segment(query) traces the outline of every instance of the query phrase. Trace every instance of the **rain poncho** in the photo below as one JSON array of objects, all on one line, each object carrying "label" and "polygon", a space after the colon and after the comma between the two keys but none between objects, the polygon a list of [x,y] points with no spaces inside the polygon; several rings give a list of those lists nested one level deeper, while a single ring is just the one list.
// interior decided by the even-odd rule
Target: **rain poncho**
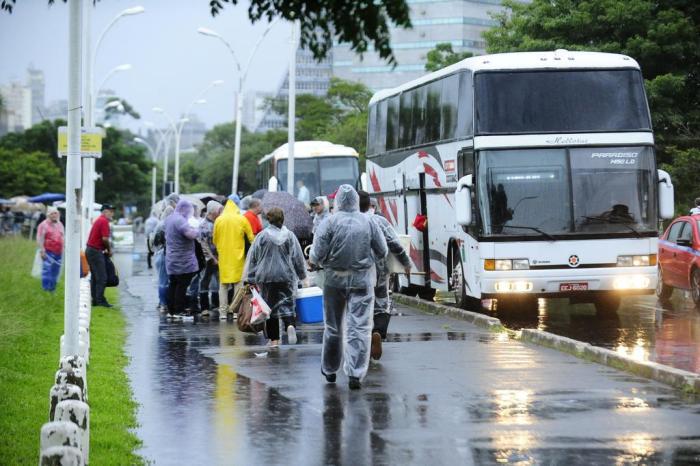
[{"label": "rain poncho", "polygon": [[378,227],[366,215],[359,212],[359,195],[350,185],[342,185],[337,192],[335,203],[337,212],[321,224],[315,236],[310,256],[311,262],[324,267],[325,274],[324,295],[324,328],[322,358],[322,369],[325,374],[336,374],[344,358],[344,370],[348,376],[364,378],[369,364],[369,349],[371,336],[375,277],[375,259],[383,259],[387,253],[386,241]]},{"label": "rain poncho", "polygon": [[320,214],[314,213],[313,216],[313,226],[312,233],[315,235],[322,221],[329,217],[330,217],[329,206],[328,200],[324,197],[317,197],[316,200],[323,206],[323,210]]},{"label": "rain poncho", "polygon": [[213,242],[217,249],[219,261],[219,275],[220,283],[225,284],[238,283],[241,279],[245,262],[245,241],[252,243],[255,238],[249,223],[240,213],[239,209],[233,201],[228,200],[221,215],[215,220],[213,235]]},{"label": "rain poncho", "polygon": [[166,252],[166,268],[168,275],[180,275],[188,273],[197,272],[199,269],[195,253],[195,248],[194,241],[197,237],[199,233],[198,229],[192,227],[189,222],[194,210],[192,204],[185,200],[180,200],[177,205],[173,214],[168,217],[165,222]]},{"label": "rain poncho", "polygon": [[261,294],[271,308],[271,318],[294,316],[294,292],[297,287],[297,281],[305,278],[306,274],[303,252],[297,238],[284,226],[280,229],[274,225],[270,226],[258,235],[249,252],[246,267],[245,281],[259,285]]},{"label": "rain poncho", "polygon": [[[383,216],[375,214],[367,214],[370,219],[381,231],[386,241],[389,252],[395,255],[404,267],[410,267],[411,263],[409,258],[400,241],[396,232],[389,222]],[[388,262],[386,258],[378,258],[376,261],[377,283],[375,287],[375,295],[374,310],[375,314],[380,313],[389,313],[389,308],[388,285],[389,275]],[[385,338],[385,333],[381,335]]]}]

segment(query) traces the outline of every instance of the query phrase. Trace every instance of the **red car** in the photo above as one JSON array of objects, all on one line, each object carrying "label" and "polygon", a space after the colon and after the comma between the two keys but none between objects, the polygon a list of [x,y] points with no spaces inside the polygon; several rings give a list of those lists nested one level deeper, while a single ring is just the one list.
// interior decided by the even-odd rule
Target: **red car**
[{"label": "red car", "polygon": [[696,306],[700,308],[700,215],[678,217],[667,229],[659,240],[658,251],[658,271],[657,296],[663,300],[670,298],[674,288],[690,290],[692,299]]}]

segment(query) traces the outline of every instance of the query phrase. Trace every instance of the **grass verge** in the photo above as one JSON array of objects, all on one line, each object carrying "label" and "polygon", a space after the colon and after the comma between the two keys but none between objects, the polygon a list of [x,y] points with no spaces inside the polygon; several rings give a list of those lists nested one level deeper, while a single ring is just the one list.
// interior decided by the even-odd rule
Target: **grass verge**
[{"label": "grass verge", "polygon": [[[39,452],[39,436],[41,425],[48,421],[48,396],[58,364],[60,336],[63,332],[63,279],[54,294],[43,292],[40,281],[29,276],[35,251],[34,243],[27,239],[0,239],[0,342],[0,433],[0,457],[5,464],[37,464]],[[130,429],[136,426],[136,404],[133,400],[124,369],[128,361],[124,351],[125,335],[125,318],[116,306],[112,309],[93,308],[91,325],[91,361],[88,371],[91,425],[90,463],[103,465],[143,464],[143,459],[133,453],[140,443]],[[117,290],[110,290],[108,297],[113,303],[117,302]]]}]

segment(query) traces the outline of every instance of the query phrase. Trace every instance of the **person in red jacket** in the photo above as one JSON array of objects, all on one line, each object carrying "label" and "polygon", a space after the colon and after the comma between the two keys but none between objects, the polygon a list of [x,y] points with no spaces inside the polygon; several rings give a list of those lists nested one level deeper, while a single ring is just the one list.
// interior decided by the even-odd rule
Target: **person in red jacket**
[{"label": "person in red jacket", "polygon": [[112,253],[110,243],[110,222],[114,214],[114,207],[108,204],[103,204],[102,209],[102,214],[95,220],[89,233],[86,250],[86,254],[91,273],[91,282],[92,306],[113,307],[107,301],[104,295],[104,291],[107,279],[106,265],[104,255],[111,256]]},{"label": "person in red jacket", "polygon": [[254,235],[256,235],[262,231],[263,229],[259,216],[262,211],[262,203],[258,198],[253,198],[250,202],[247,210],[244,215],[250,224]]}]

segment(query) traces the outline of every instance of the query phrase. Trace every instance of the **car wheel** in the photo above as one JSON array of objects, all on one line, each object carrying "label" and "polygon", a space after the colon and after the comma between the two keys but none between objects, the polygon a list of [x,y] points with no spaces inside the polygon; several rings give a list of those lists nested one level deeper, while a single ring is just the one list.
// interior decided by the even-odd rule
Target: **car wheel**
[{"label": "car wheel", "polygon": [[700,269],[694,269],[691,273],[690,281],[691,289],[691,297],[696,307],[700,307]]},{"label": "car wheel", "polygon": [[673,287],[665,284],[663,280],[663,273],[661,267],[659,267],[657,273],[657,279],[656,294],[659,299],[660,300],[664,301],[668,300],[671,296],[673,292]]}]

